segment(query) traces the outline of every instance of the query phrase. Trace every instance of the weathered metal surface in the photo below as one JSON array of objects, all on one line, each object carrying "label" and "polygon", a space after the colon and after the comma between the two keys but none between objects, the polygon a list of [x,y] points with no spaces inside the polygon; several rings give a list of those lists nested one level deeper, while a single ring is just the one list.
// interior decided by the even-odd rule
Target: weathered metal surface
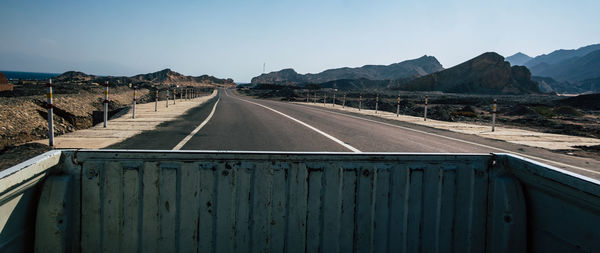
[{"label": "weathered metal surface", "polygon": [[41,186],[39,182],[45,178],[48,169],[58,164],[61,152],[57,151],[52,151],[31,159],[16,166],[12,167],[0,172],[0,252],[14,252],[33,251],[33,245],[35,229],[35,219],[37,203]]},{"label": "weathered metal surface", "polygon": [[485,226],[489,155],[381,155],[307,154],[155,153],[79,152],[76,158],[83,167],[82,188],[84,199],[81,218],[83,233],[82,250],[87,252],[104,251],[142,251],[259,252],[344,252],[439,251],[482,252],[485,246]]},{"label": "weathered metal surface", "polygon": [[42,190],[38,205],[35,229],[35,252],[69,252],[74,239],[71,235],[73,227],[72,211],[73,205],[72,180],[72,176],[68,175],[52,176],[45,180]]},{"label": "weathered metal surface", "polygon": [[529,252],[600,252],[600,181],[592,179],[530,160],[506,154],[500,161],[505,163],[505,167],[509,168],[512,175],[517,178],[522,186],[526,201],[527,217],[527,243]]},{"label": "weathered metal surface", "polygon": [[[42,226],[52,227],[52,219],[57,221],[52,241],[36,241],[37,246],[46,243],[56,249],[89,252],[191,252],[522,252],[562,252],[571,251],[592,252],[600,250],[600,182],[595,180],[515,156],[500,154],[394,154],[227,152],[113,151],[67,151],[52,152],[0,173],[1,200],[0,207],[1,215],[0,252],[31,251],[40,180],[48,178],[40,204],[49,208],[37,209],[38,234],[46,232]],[[61,211],[59,203],[73,206]],[[60,219],[74,228],[61,227]],[[53,202],[43,196],[52,196],[60,201]]]}]

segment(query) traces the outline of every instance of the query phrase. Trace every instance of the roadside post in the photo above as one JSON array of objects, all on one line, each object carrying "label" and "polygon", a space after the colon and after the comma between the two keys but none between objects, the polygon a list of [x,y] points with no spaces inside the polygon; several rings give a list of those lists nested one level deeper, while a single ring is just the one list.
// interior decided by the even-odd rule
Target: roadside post
[{"label": "roadside post", "polygon": [[310,93],[310,91],[308,91],[306,97],[306,102],[309,103]]},{"label": "roadside post", "polygon": [[376,98],[376,102],[375,113],[377,114],[378,113],[378,109],[379,95],[377,94]]},{"label": "roadside post", "polygon": [[105,128],[107,127],[108,113],[108,105],[109,101],[108,98],[109,86],[109,82],[107,81],[105,81],[105,88],[104,95],[105,98],[103,102],[104,108],[104,115],[103,119],[104,119],[103,127]]},{"label": "roadside post", "polygon": [[334,92],[333,96],[332,107],[335,107],[335,103],[336,93]]},{"label": "roadside post", "polygon": [[397,111],[396,116],[399,117],[400,102],[400,95],[398,95],[397,100]]},{"label": "roadside post", "polygon": [[173,102],[174,106],[176,104],[177,92],[177,88],[174,88],[173,93]]},{"label": "roadside post", "polygon": [[136,107],[136,88],[138,87],[134,86],[133,89],[133,93],[132,110],[132,118],[135,119]]},{"label": "roadside post", "polygon": [[345,92],[343,99],[342,108],[345,108],[345,106],[346,94]]},{"label": "roadside post", "polygon": [[313,99],[313,104],[317,103],[316,102],[317,96],[317,92],[315,91]]},{"label": "roadside post", "polygon": [[428,97],[426,94],[425,98],[425,102],[424,115],[424,121],[428,120],[427,119],[428,102]]},{"label": "roadside post", "polygon": [[325,92],[324,94],[323,105],[325,108],[327,95]]},{"label": "roadside post", "polygon": [[48,125],[49,133],[48,132],[49,140],[49,144],[50,148],[54,148],[54,142],[53,121],[53,96],[52,85],[52,81],[50,78],[49,81],[47,85],[48,89],[47,98],[48,121]]},{"label": "roadside post", "polygon": [[169,90],[167,87],[166,94],[166,108],[168,108],[169,102]]},{"label": "roadside post", "polygon": [[184,94],[183,90],[180,89],[180,102],[183,102],[183,92]]},{"label": "roadside post", "polygon": [[189,100],[188,94],[188,90],[186,87],[185,92],[185,99],[188,100]]},{"label": "roadside post", "polygon": [[158,104],[158,96],[159,94],[158,87],[155,92],[155,112],[157,112]]},{"label": "roadside post", "polygon": [[358,107],[359,111],[361,111],[362,103],[362,93],[359,98],[359,109]]},{"label": "roadside post", "polygon": [[496,131],[495,130],[496,115],[497,109],[497,99],[494,99],[493,103],[493,107],[492,124],[492,132]]}]

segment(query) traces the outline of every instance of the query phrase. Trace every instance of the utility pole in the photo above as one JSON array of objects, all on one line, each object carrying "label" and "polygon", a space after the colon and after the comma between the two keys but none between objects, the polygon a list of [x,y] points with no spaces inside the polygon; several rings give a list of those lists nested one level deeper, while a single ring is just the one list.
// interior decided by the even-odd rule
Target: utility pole
[{"label": "utility pole", "polygon": [[359,111],[361,111],[362,103],[362,93],[359,98]]},{"label": "utility pole", "polygon": [[426,94],[425,98],[425,102],[424,115],[424,121],[428,120],[427,119],[428,102],[428,97]]},{"label": "utility pole", "polygon": [[398,93],[397,102],[397,112],[396,114],[397,118],[399,116],[400,102],[400,96]]},{"label": "utility pole", "polygon": [[104,106],[104,115],[103,119],[104,119],[103,127],[105,128],[107,127],[108,113],[108,105],[109,101],[108,98],[109,86],[109,82],[107,81],[105,81],[105,90],[104,92],[105,98],[103,102]]},{"label": "utility pole", "polygon": [[49,79],[49,83],[47,84],[48,88],[47,99],[48,121],[48,126],[49,132],[48,137],[49,135],[49,144],[50,148],[54,148],[54,142],[53,121],[53,96],[52,85],[52,81],[53,80]]},{"label": "utility pole", "polygon": [[336,93],[335,91],[333,95],[332,107],[335,107],[335,103]]},{"label": "utility pole", "polygon": [[158,104],[158,96],[159,94],[158,87],[155,91],[155,112],[157,112]]},{"label": "utility pole", "polygon": [[136,88],[138,87],[134,86],[133,89],[133,93],[132,110],[132,118],[135,119],[136,105]]},{"label": "utility pole", "polygon": [[495,130],[496,115],[497,107],[497,99],[494,99],[493,104],[493,110],[492,127],[492,132],[496,131]]},{"label": "utility pole", "polygon": [[376,98],[376,103],[375,112],[377,115],[378,111],[378,108],[379,96],[377,93]]}]

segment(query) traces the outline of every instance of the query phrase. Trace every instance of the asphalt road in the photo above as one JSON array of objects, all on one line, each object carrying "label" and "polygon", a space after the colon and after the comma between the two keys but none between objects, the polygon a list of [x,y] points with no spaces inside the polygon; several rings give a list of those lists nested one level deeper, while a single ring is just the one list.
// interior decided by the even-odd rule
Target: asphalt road
[{"label": "asphalt road", "polygon": [[335,112],[324,109],[271,100],[260,100],[238,95],[232,90],[221,89],[218,96],[210,102],[191,110],[178,120],[164,123],[156,130],[141,134],[108,148],[145,149],[158,149],[169,150],[175,148],[185,150],[233,150],[256,151],[308,151],[315,152],[322,151],[345,152],[413,152],[458,153],[514,153],[594,178],[600,178],[600,161],[588,158],[576,157],[531,147],[421,126],[362,115]]}]

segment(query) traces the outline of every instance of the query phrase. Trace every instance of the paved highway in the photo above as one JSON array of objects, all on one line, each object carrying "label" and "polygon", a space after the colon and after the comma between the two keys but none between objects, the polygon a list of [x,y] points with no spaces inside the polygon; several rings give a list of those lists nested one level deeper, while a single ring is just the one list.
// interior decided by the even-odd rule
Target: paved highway
[{"label": "paved highway", "polygon": [[255,99],[239,95],[231,90],[221,89],[218,96],[212,101],[190,111],[179,120],[167,122],[154,131],[146,132],[108,148],[146,149],[223,150],[268,151],[314,151],[353,152],[416,152],[471,153],[508,152],[521,155],[584,175],[599,178],[600,174],[596,168],[600,168],[600,162],[593,159],[575,157],[557,153],[542,149],[487,139],[472,135],[463,134],[379,118],[335,112],[324,109],[276,101]]}]

